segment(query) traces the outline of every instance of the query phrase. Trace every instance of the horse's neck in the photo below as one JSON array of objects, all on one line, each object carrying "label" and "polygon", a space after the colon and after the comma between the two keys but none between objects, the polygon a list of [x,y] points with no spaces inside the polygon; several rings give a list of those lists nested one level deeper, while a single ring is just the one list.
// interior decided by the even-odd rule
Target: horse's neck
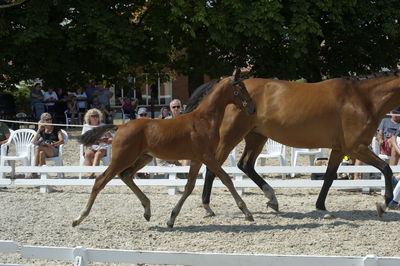
[{"label": "horse's neck", "polygon": [[225,90],[229,88],[217,88],[217,90],[214,89],[200,104],[195,111],[198,115],[214,124],[219,127],[219,126],[222,121],[224,115],[225,109],[228,104],[232,103],[231,97],[226,95]]},{"label": "horse's neck", "polygon": [[366,80],[359,83],[360,89],[364,90],[368,90],[370,99],[372,104],[374,113],[379,117],[382,117],[389,112],[394,109],[400,106],[400,78],[394,75],[393,76],[377,78],[376,79]]}]

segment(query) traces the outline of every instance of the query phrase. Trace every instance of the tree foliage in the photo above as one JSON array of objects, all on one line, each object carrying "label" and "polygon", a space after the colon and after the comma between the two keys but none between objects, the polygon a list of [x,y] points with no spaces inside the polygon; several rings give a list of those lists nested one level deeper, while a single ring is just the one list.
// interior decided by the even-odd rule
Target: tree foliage
[{"label": "tree foliage", "polygon": [[303,0],[253,0],[249,1],[233,0],[200,0],[196,1],[178,0],[161,1],[149,0],[118,1],[31,0],[0,10],[0,71],[3,75],[0,84],[11,84],[31,78],[43,78],[50,86],[71,86],[85,82],[92,78],[105,79],[115,82],[125,79],[127,72],[140,69],[147,72],[169,69],[188,75],[190,90],[202,83],[204,74],[214,77],[230,74],[235,66],[251,66],[252,74],[261,77],[275,76],[284,79],[305,78],[310,81],[317,81],[324,77],[333,77],[377,71],[383,67],[394,68],[399,64],[400,52],[400,2],[395,0],[366,1],[332,0],[317,1]]}]

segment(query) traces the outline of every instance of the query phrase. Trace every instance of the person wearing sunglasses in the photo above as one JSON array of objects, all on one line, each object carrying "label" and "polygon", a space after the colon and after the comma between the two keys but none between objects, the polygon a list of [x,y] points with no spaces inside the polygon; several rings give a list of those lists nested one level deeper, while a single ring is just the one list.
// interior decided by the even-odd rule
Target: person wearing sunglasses
[{"label": "person wearing sunglasses", "polygon": [[173,99],[170,103],[170,107],[171,115],[165,118],[167,118],[168,119],[178,117],[181,113],[182,109],[182,105],[180,100],[178,99]]},{"label": "person wearing sunglasses", "polygon": [[[46,164],[46,158],[56,157],[59,153],[59,145],[64,144],[64,138],[62,132],[60,128],[52,125],[53,119],[50,113],[42,113],[39,123],[38,129],[35,135],[31,142],[36,145],[35,154],[35,166],[41,166]],[[37,178],[38,176],[35,172],[30,175],[31,178]]]},{"label": "person wearing sunglasses", "polygon": [[[112,141],[112,136],[111,132],[106,132],[100,139],[98,143],[94,145],[89,146],[84,148],[84,166],[97,166],[100,164],[100,160],[106,155],[106,151]],[[99,109],[93,108],[87,111],[84,117],[84,122],[85,122],[84,126],[82,130],[82,134],[98,126],[104,125],[103,120],[104,122],[104,115]],[[87,178],[95,178],[95,174],[93,173]]]}]

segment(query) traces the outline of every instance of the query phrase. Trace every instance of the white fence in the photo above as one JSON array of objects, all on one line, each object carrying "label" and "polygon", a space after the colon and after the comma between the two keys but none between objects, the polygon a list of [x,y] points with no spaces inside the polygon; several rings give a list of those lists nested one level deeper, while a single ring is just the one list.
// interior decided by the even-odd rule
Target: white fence
[{"label": "white fence", "polygon": [[318,266],[322,265],[327,266],[396,266],[400,265],[400,257],[378,257],[374,255],[368,255],[364,257],[318,256],[286,255],[252,254],[236,254],[184,252],[154,251],[117,250],[113,249],[93,249],[82,247],[73,248],[19,245],[12,241],[0,241],[0,253],[19,253],[23,258],[30,259],[36,259],[59,260],[74,262],[75,265],[86,266],[91,262],[114,263],[139,264],[167,264],[190,265],[227,265],[236,266],[243,265],[262,266],[266,265],[293,266]]},{"label": "white fence", "polygon": [[[18,173],[40,173],[41,179],[0,179],[0,185],[7,186],[41,186],[41,192],[47,192],[47,186],[72,186],[93,185],[94,180],[90,179],[70,179],[48,178],[49,173],[91,173],[89,172],[101,173],[105,171],[106,166],[41,166],[17,166],[15,170]],[[138,172],[150,173],[167,174],[169,179],[136,179],[135,183],[140,186],[164,186],[168,188],[169,194],[174,195],[177,187],[183,187],[186,183],[187,179],[176,179],[176,173],[187,173],[189,170],[189,166],[176,166],[172,167],[164,166],[146,166]],[[265,166],[261,167],[256,167],[256,171],[261,174],[301,173],[324,173],[326,170],[326,166]],[[323,180],[297,179],[267,179],[267,182],[273,187],[322,187]],[[345,188],[384,188],[384,180],[335,180],[331,186]],[[243,180],[243,172],[236,167],[223,167],[228,174],[235,176],[233,181],[240,194],[245,188],[257,186],[251,179]],[[356,172],[363,173],[379,173],[379,170],[371,166],[340,166],[337,173],[352,173]],[[120,179],[114,179],[107,185],[125,185]],[[0,172],[11,173],[11,166],[0,167]],[[213,183],[215,187],[220,187],[224,186],[221,181],[217,180]],[[197,178],[196,185],[203,185],[205,180]],[[393,172],[400,172],[400,166],[392,166]],[[204,165],[199,172],[202,174],[206,171]]]}]

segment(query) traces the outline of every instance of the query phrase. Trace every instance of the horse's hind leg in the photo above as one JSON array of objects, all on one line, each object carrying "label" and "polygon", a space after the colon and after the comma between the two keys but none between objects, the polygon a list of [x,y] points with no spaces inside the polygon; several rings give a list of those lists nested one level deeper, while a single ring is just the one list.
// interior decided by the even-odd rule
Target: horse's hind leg
[{"label": "horse's hind leg", "polygon": [[185,186],[184,191],[181,197],[176,205],[172,211],[171,214],[170,218],[167,223],[168,227],[172,228],[177,217],[185,201],[192,192],[195,186],[196,179],[201,166],[201,162],[195,161],[191,161],[190,170],[187,178],[187,182]]},{"label": "horse's hind leg", "polygon": [[389,165],[369,149],[368,146],[362,145],[364,146],[360,147],[358,152],[353,155],[358,159],[367,164],[371,165],[375,167],[381,171],[385,178],[385,200],[386,206],[393,198],[393,187],[392,178],[393,174],[391,169]]},{"label": "horse's hind leg", "polygon": [[72,226],[74,227],[78,225],[88,216],[96,198],[98,194],[105,186],[117,173],[116,169],[111,165],[106,169],[106,171],[97,177],[94,184],[87,204],[83,210],[78,218],[73,221]]},{"label": "horse's hind leg", "polygon": [[278,212],[279,210],[279,205],[274,190],[255,170],[254,166],[258,155],[259,155],[263,148],[267,139],[266,137],[256,133],[250,132],[245,138],[246,145],[241,158],[238,163],[238,167],[256,183],[264,193],[264,194],[269,200],[266,205]]},{"label": "horse's hind leg", "polygon": [[209,168],[220,178],[224,185],[228,188],[232,195],[235,200],[236,203],[239,208],[245,215],[245,219],[249,221],[254,221],[253,217],[251,213],[248,209],[245,203],[236,190],[230,177],[229,176],[221,167],[216,161],[215,159],[211,159],[204,162],[207,166]]},{"label": "horse's hind leg", "polygon": [[319,194],[316,204],[316,208],[319,210],[326,210],[325,203],[326,198],[329,190],[333,182],[333,181],[336,177],[337,170],[339,166],[342,161],[344,155],[342,151],[340,150],[332,150],[331,153],[328,163],[328,166],[323,178],[324,178],[324,182]]},{"label": "horse's hind leg", "polygon": [[144,214],[144,218],[148,221],[150,220],[151,214],[150,201],[148,198],[133,181],[133,177],[136,172],[142,168],[147,164],[153,159],[153,157],[148,155],[141,155],[135,162],[133,166],[126,169],[122,172],[119,175],[121,179],[134,193],[139,199],[145,211]]}]

